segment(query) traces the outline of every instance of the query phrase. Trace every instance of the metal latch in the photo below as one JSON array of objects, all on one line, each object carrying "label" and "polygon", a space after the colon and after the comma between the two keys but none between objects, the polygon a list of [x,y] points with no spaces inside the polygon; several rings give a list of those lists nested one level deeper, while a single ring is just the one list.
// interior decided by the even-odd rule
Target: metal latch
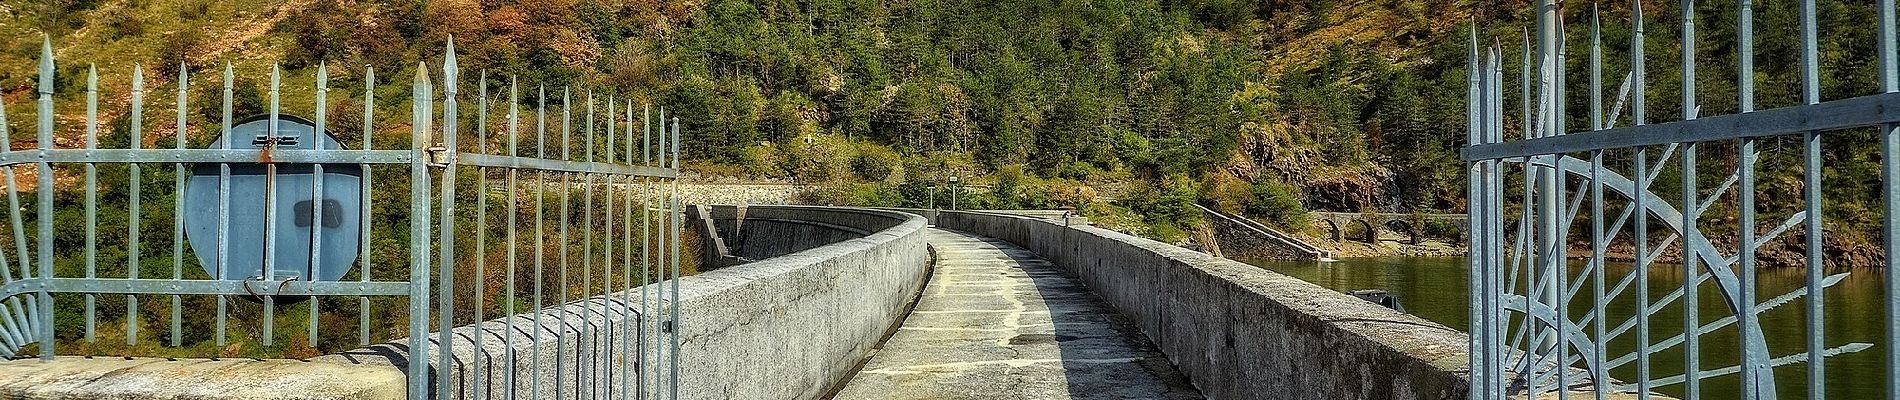
[{"label": "metal latch", "polygon": [[450,162],[452,155],[450,151],[443,144],[437,144],[425,149],[427,159],[425,163],[435,167],[446,167]]}]

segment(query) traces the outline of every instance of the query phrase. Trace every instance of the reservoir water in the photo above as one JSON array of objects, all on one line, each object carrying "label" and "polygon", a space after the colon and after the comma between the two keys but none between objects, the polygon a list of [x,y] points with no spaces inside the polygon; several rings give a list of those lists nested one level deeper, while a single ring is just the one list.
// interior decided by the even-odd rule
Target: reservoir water
[{"label": "reservoir water", "polygon": [[[1333,290],[1384,289],[1399,298],[1410,313],[1464,332],[1468,330],[1467,264],[1464,258],[1426,257],[1350,258],[1331,263],[1243,260],[1251,264],[1308,281]],[[1872,343],[1875,347],[1856,353],[1828,358],[1825,366],[1828,399],[1866,399],[1885,398],[1883,353],[1890,344],[1882,343],[1886,317],[1883,311],[1883,270],[1856,270],[1835,286],[1823,290],[1826,348],[1852,343]],[[1806,299],[1797,299],[1760,314],[1762,327],[1773,357],[1802,353],[1809,330],[1806,324]],[[1703,370],[1734,366],[1739,356],[1739,337],[1733,325],[1702,336],[1700,362]],[[1778,269],[1759,272],[1757,299],[1763,301],[1801,287],[1805,281],[1805,270]],[[1662,306],[1650,319],[1652,344],[1684,332],[1683,304],[1679,301]],[[1807,399],[1807,372],[1804,363],[1774,369],[1779,399]],[[1660,264],[1648,268],[1651,298],[1656,302],[1681,285],[1683,273],[1680,265]],[[1730,314],[1712,280],[1700,286],[1699,318],[1705,325]],[[1729,375],[1702,380],[1703,399],[1738,399],[1740,377]],[[1653,379],[1680,374],[1685,356],[1679,346],[1652,355]],[[1607,331],[1635,316],[1634,286],[1607,306]],[[1608,352],[1610,360],[1631,352],[1636,346],[1634,329],[1609,343]],[[1632,263],[1610,263],[1605,270],[1608,288],[1636,269]],[[1589,310],[1591,287],[1587,281],[1569,310],[1574,320]],[[1637,374],[1634,362],[1615,369],[1612,375],[1628,381]],[[1684,396],[1682,384],[1657,388],[1659,392],[1679,397]],[[1572,262],[1572,277],[1583,271],[1582,262]]]}]

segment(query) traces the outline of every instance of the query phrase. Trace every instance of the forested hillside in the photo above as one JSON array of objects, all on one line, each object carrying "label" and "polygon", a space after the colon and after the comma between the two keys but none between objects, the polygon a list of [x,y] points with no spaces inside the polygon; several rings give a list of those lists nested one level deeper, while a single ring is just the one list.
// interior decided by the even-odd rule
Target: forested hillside
[{"label": "forested hillside", "polygon": [[[273,60],[283,60],[288,76],[309,77],[319,61],[334,65],[335,110],[361,110],[361,66],[375,66],[387,115],[403,115],[406,82],[419,62],[439,62],[444,42],[453,35],[465,71],[486,71],[493,87],[504,87],[508,75],[552,85],[600,83],[639,103],[663,106],[681,118],[691,168],[699,173],[827,184],[813,201],[889,205],[923,205],[928,183],[958,175],[971,184],[966,205],[998,208],[1071,206],[1106,219],[1140,220],[1172,237],[1199,217],[1188,205],[1199,202],[1297,227],[1303,210],[1461,211],[1462,170],[1454,149],[1462,144],[1466,27],[1478,23],[1487,42],[1505,46],[1507,75],[1518,72],[1518,41],[1531,7],[1526,1],[1212,0],[907,0],[795,0],[675,2],[648,0],[34,0],[1,2],[0,83],[10,104],[21,104],[30,96],[39,32],[50,33],[62,60],[96,60],[106,76],[124,76],[132,62],[146,63],[164,81],[182,60],[203,79],[193,93],[211,103],[215,67],[229,60],[240,70],[240,110],[256,110],[258,78]],[[1836,98],[1872,92],[1872,8],[1863,2],[1824,0],[1822,4],[1824,97]],[[1758,4],[1760,104],[1768,108],[1798,102],[1793,2]],[[1705,115],[1734,112],[1734,2],[1709,0],[1703,7],[1700,95]],[[1679,118],[1674,3],[1650,5],[1650,120]],[[1629,3],[1603,3],[1607,94],[1627,70]],[[1566,3],[1571,48],[1570,83],[1583,85],[1590,6]],[[1571,90],[1570,127],[1587,127],[1587,90]],[[83,69],[62,67],[63,101],[75,101]],[[1796,167],[1772,144],[1764,168],[1785,173]],[[1830,157],[1867,159],[1866,148],[1847,146]],[[1872,213],[1845,201],[1828,206],[1853,215]],[[1848,180],[1873,172],[1841,167]],[[107,99],[126,81],[107,79]],[[1841,189],[1844,199],[1866,198],[1858,189]],[[400,118],[378,125],[399,135]],[[1722,150],[1708,150],[1704,156],[1719,164]],[[1726,173],[1712,166],[1709,182]]]},{"label": "forested hillside", "polygon": [[[1104,191],[1159,222],[1186,218],[1185,202],[1202,201],[1295,224],[1298,209],[1454,210],[1460,205],[1454,148],[1462,136],[1463,29],[1470,4],[1432,2],[1012,1],[872,1],[854,0],[677,2],[585,0],[460,1],[372,0],[211,1],[207,0],[38,0],[7,2],[0,81],[13,105],[29,98],[40,32],[50,33],[62,61],[98,61],[104,76],[124,76],[136,61],[163,82],[182,60],[204,80],[193,93],[211,96],[219,63],[235,62],[242,85],[256,87],[269,62],[282,59],[288,76],[311,76],[315,64],[376,67],[382,86],[400,90],[419,61],[438,62],[443,43],[453,34],[465,71],[486,70],[496,85],[517,74],[526,82],[600,82],[681,117],[691,164],[704,173],[834,184],[827,201],[915,204],[923,182],[958,174],[978,186],[972,200],[994,207],[1090,207]],[[361,68],[332,68],[335,88],[360,91]],[[83,69],[63,64],[60,77],[68,95],[83,87]],[[377,102],[397,115],[400,97]],[[106,98],[126,80],[107,78]],[[345,98],[336,110],[361,105]]]}]

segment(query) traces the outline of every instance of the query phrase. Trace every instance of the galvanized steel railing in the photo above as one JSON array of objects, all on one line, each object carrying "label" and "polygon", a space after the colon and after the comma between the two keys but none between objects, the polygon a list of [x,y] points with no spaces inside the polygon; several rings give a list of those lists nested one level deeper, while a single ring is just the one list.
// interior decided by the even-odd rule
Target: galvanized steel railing
[{"label": "galvanized steel railing", "polygon": [[[278,315],[303,307],[305,347],[361,346],[394,338],[372,333],[374,316],[407,323],[409,398],[453,395],[472,398],[532,398],[547,388],[575,397],[618,398],[676,395],[679,310],[670,307],[679,289],[682,213],[676,192],[680,150],[678,119],[652,118],[644,106],[636,116],[633,101],[609,97],[600,113],[592,90],[579,107],[565,88],[559,96],[559,142],[550,140],[547,90],[537,88],[532,144],[520,143],[520,87],[510,78],[504,132],[490,131],[488,77],[480,78],[476,116],[460,115],[460,78],[452,42],[447,46],[438,93],[425,67],[418,66],[413,85],[408,148],[376,148],[375,70],[363,70],[361,148],[344,148],[327,136],[328,68],[315,69],[313,120],[302,121],[281,113],[281,73],[273,66],[269,87],[269,112],[256,121],[265,129],[246,146],[233,140],[233,69],[224,66],[220,130],[193,129],[188,111],[189,72],[179,67],[171,148],[145,148],[168,139],[144,137],[145,75],[137,66],[131,72],[126,149],[101,149],[97,68],[88,68],[83,148],[61,148],[56,144],[55,67],[50,40],[42,48],[37,95],[36,148],[0,152],[0,173],[6,184],[12,248],[0,250],[0,356],[52,358],[68,355],[144,355],[145,326],[161,320],[169,325],[162,353],[217,357],[231,342],[230,322],[258,324],[257,345],[281,349]],[[431,355],[442,369],[454,366],[451,328],[490,319],[489,313],[532,315],[597,295],[659,314],[628,320],[633,326],[602,330],[590,342],[621,346],[624,357],[564,361],[556,367],[561,382],[545,382],[532,370],[502,382],[474,382],[490,390],[451,392],[451,373],[430,373]],[[123,206],[126,210],[123,261],[99,258],[100,166],[125,169]],[[146,166],[171,168],[171,235],[168,261],[143,258],[165,250],[141,247],[149,206],[140,201],[148,186]],[[103,297],[119,295],[124,311],[123,348],[100,343],[97,323]],[[356,313],[355,342],[319,344],[324,316],[342,319]],[[372,220],[407,220],[406,263],[388,252],[375,254],[373,242],[401,237],[400,229],[375,227]],[[261,232],[232,228],[234,219],[251,218],[241,207],[261,201],[262,221],[281,221],[275,213],[294,212],[296,224],[262,223]],[[320,271],[325,243],[359,248],[344,272]],[[308,237],[309,260],[280,261],[282,236]],[[233,198],[249,170],[262,168],[263,198]],[[408,210],[376,208],[374,192],[407,190]],[[60,215],[71,204],[55,194],[82,188],[83,221]],[[141,313],[141,302],[152,298],[169,299],[167,319]],[[327,240],[328,229],[344,226],[352,215],[358,223],[352,241]],[[570,331],[533,329],[533,340],[578,341]],[[193,205],[186,194],[191,181],[205,182],[210,201]],[[313,195],[293,209],[281,206],[280,189]],[[473,358],[474,370],[486,363],[540,355],[512,353]],[[194,133],[221,134],[207,149],[187,149]],[[360,192],[360,203],[345,211],[329,194]],[[382,169],[407,165],[408,183],[381,177]],[[193,297],[213,299],[215,310],[186,308]],[[16,168],[35,174],[36,186],[22,189]],[[188,234],[187,225],[216,227],[202,239]],[[169,274],[140,271],[141,264],[168,264]],[[261,255],[261,265],[244,265],[240,259],[247,250]],[[65,311],[76,300],[83,316],[76,325]],[[0,138],[8,137],[4,104],[0,102]],[[216,209],[192,222],[190,206]],[[54,228],[83,223],[83,236]],[[184,323],[210,313],[211,327]],[[278,263],[304,265],[284,277]],[[22,204],[21,191],[34,192],[32,204]],[[516,335],[498,334],[513,350]],[[334,305],[355,298],[354,311]],[[346,180],[326,191],[325,180]],[[481,323],[481,329],[513,329]],[[307,180],[310,187],[284,189]],[[430,345],[431,318],[437,341]],[[575,113],[585,120],[576,132]],[[478,349],[486,335],[473,335]]]},{"label": "galvanized steel railing", "polygon": [[[1505,140],[1505,84],[1498,46],[1480,49],[1475,28],[1471,36],[1468,115],[1470,145],[1461,152],[1469,167],[1470,262],[1471,398],[1533,396],[1605,398],[1609,393],[1636,393],[1642,399],[1666,387],[1691,399],[1705,397],[1704,378],[1740,374],[1740,399],[1777,399],[1775,366],[1806,363],[1805,392],[1788,397],[1826,398],[1823,358],[1870,349],[1871,343],[1825,343],[1823,294],[1848,274],[1824,274],[1822,213],[1822,139],[1833,132],[1857,128],[1878,129],[1883,177],[1878,191],[1885,204],[1883,246],[1888,261],[1900,255],[1900,151],[1900,68],[1896,63],[1894,0],[1878,0],[1878,67],[1879,94],[1825,101],[1821,98],[1814,1],[1800,1],[1800,27],[1800,33],[1802,105],[1756,111],[1752,1],[1741,0],[1737,11],[1738,114],[1702,117],[1696,96],[1696,6],[1693,0],[1680,4],[1682,120],[1652,124],[1645,115],[1644,23],[1641,3],[1632,3],[1630,69],[1615,104],[1604,114],[1601,33],[1593,16],[1589,34],[1588,131],[1566,133],[1565,33],[1558,2],[1538,1],[1536,45],[1526,37],[1522,85],[1522,140]],[[1800,205],[1771,226],[1758,224],[1758,142],[1773,138],[1799,140],[1802,195],[1769,199]],[[1757,295],[1758,249],[1795,228],[1804,233],[1805,281],[1801,288],[1765,299]],[[1900,398],[1900,318],[1900,274],[1885,274],[1887,398]],[[1697,149],[1733,143],[1733,172],[1713,189],[1697,181]],[[1802,298],[1806,309],[1779,315],[1805,319],[1807,337],[1764,337],[1760,323],[1763,314]],[[1652,293],[1651,267],[1670,254],[1680,259],[1680,284],[1659,296]],[[1607,274],[1606,254],[1614,247],[1630,251],[1635,267],[1622,277]],[[1651,190],[1674,155],[1679,193],[1663,196]],[[1733,347],[1739,356],[1712,367],[1702,365],[1705,347]],[[1725,316],[1701,316],[1701,291],[1719,292]],[[1801,341],[1803,352],[1770,355],[1769,341]],[[1709,233],[1701,223],[1733,216],[1734,232]],[[1664,352],[1680,358],[1681,368],[1662,371],[1652,366]],[[1572,246],[1590,248],[1580,266],[1570,264]],[[1710,209],[1732,189],[1734,211]],[[1651,321],[1665,309],[1683,313],[1678,321]],[[1633,309],[1630,319],[1610,320],[1611,308]],[[1615,128],[1627,100],[1630,126]],[[1714,331],[1737,337],[1733,340],[1705,341]]]}]

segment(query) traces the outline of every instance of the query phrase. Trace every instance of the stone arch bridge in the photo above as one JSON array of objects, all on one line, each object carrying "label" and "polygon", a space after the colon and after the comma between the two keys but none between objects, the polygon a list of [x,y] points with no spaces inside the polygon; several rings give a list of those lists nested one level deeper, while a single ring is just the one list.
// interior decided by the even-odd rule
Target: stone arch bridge
[{"label": "stone arch bridge", "polygon": [[1419,244],[1423,232],[1418,223],[1422,221],[1440,221],[1453,223],[1463,230],[1469,230],[1469,220],[1465,214],[1434,214],[1327,212],[1309,212],[1310,219],[1326,228],[1329,234],[1329,239],[1336,241],[1346,241],[1345,228],[1355,225],[1361,226],[1365,233],[1364,236],[1351,239],[1376,244],[1380,240],[1378,227],[1406,233],[1411,244]]}]

